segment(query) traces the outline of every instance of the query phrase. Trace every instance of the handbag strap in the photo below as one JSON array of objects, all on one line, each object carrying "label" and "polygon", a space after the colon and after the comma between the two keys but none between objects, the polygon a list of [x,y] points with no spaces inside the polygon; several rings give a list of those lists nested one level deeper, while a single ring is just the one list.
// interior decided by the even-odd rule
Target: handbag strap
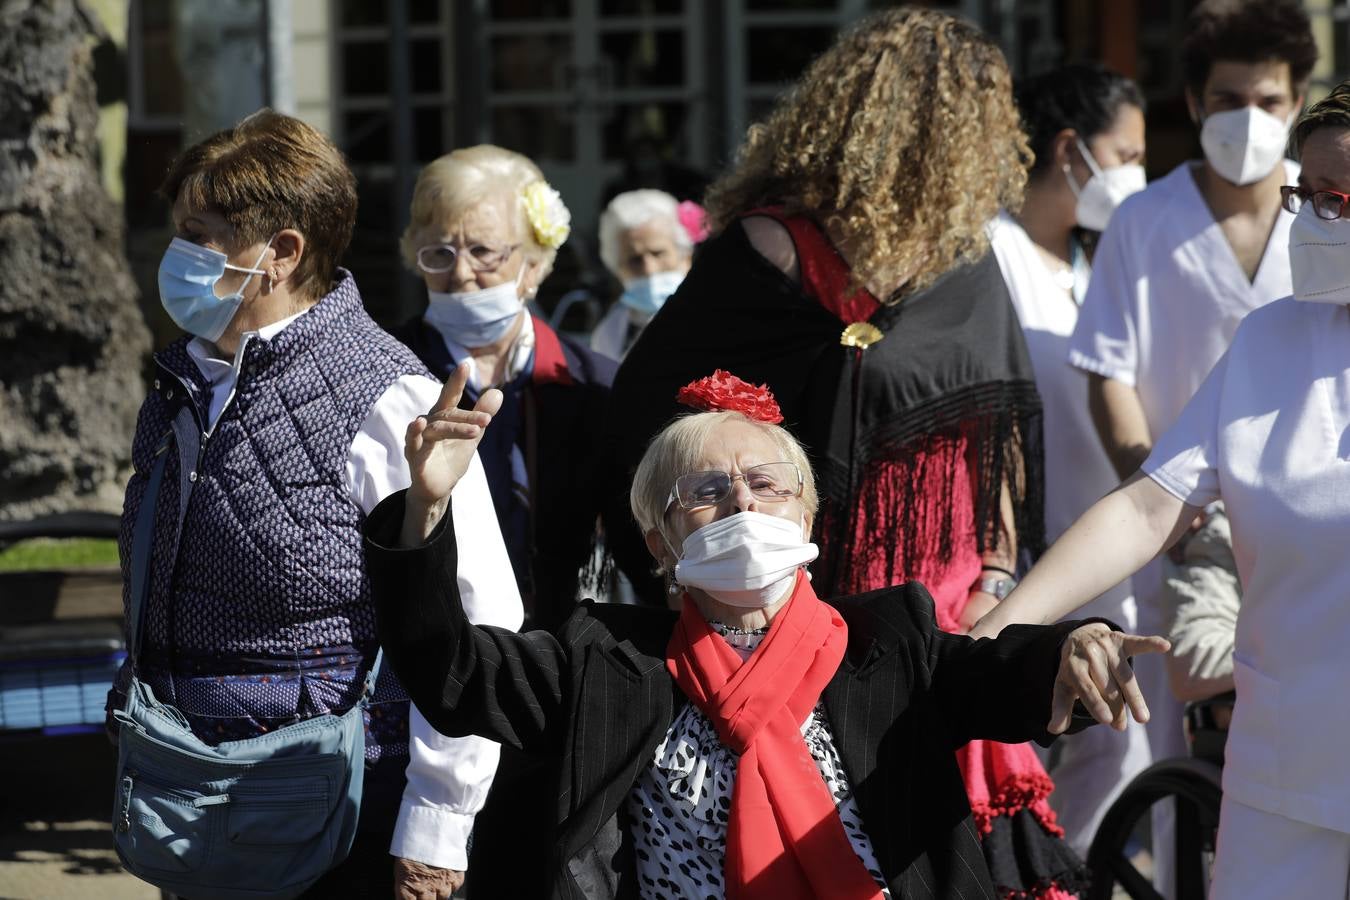
[{"label": "handbag strap", "polygon": [[383,661],[383,647],[380,646],[374,661],[366,677],[363,692],[357,703],[367,707],[373,698],[376,683]]},{"label": "handbag strap", "polygon": [[151,576],[150,562],[155,536],[157,502],[169,455],[170,440],[168,436],[158,450],[140,503],[134,528],[132,544],[127,639],[127,648],[133,672],[137,671],[139,651],[141,645],[144,614],[148,599]]}]

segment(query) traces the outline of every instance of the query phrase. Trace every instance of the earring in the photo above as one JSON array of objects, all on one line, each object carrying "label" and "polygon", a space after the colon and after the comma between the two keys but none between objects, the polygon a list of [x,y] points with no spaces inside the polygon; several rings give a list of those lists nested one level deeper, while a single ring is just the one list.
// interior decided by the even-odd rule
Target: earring
[{"label": "earring", "polygon": [[679,595],[682,589],[681,586],[672,580],[668,586],[668,594],[673,597]]}]

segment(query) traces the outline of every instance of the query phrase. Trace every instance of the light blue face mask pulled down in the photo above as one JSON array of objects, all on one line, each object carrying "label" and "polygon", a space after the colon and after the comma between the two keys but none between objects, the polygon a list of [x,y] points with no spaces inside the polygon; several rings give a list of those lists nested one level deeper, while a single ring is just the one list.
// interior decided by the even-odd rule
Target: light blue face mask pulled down
[{"label": "light blue face mask pulled down", "polygon": [[[218,340],[242,304],[244,290],[254,274],[265,274],[258,267],[271,243],[270,237],[253,269],[230,265],[224,253],[174,237],[160,262],[158,281],[161,303],[172,320],[184,331],[212,342]],[[215,286],[227,269],[247,273],[248,277],[233,294],[223,297],[216,296]]]},{"label": "light blue face mask pulled down", "polygon": [[428,289],[429,303],[424,319],[445,337],[464,347],[475,348],[487,346],[501,339],[524,308],[518,290],[521,274],[516,279],[491,287],[474,291],[442,293]]},{"label": "light blue face mask pulled down", "polygon": [[631,280],[627,283],[620,300],[625,306],[637,312],[650,316],[654,315],[682,283],[686,273],[669,271]]}]

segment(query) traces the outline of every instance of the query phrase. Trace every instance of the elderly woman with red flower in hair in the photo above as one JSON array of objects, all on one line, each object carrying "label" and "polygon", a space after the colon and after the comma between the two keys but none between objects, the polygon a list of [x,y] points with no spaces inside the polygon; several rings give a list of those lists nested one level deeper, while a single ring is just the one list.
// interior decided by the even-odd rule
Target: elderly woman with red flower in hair
[{"label": "elderly woman with red flower in hair", "polygon": [[785,429],[773,395],[721,371],[680,390],[678,399],[700,411],[673,420],[654,438],[638,467],[631,491],[632,511],[682,607],[677,611],[584,602],[556,634],[473,626],[462,613],[451,496],[499,402],[497,391],[485,391],[472,411],[458,409],[467,370],[454,373],[434,410],[409,425],[405,446],[413,486],[380,505],[367,521],[366,538],[379,631],[387,657],[426,719],[444,734],[480,734],[552,761],[558,781],[556,816],[546,845],[517,847],[521,866],[540,866],[552,896],[574,898],[772,898],[987,897],[995,895],[952,749],[973,738],[1047,742],[1073,725],[1073,703],[1080,699],[1095,720],[1123,727],[1127,710],[1142,721],[1148,715],[1125,658],[1167,649],[1165,640],[1121,634],[1104,621],[1009,627],[995,640],[978,641],[938,630],[932,600],[917,582],[823,603],[806,571],[818,552],[809,539],[818,501],[814,477],[802,447]]}]

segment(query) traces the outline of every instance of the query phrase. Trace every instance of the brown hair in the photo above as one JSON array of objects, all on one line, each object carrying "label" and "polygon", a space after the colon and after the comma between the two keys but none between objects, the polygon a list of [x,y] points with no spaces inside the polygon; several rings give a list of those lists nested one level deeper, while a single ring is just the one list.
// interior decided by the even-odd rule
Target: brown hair
[{"label": "brown hair", "polygon": [[1343,128],[1350,129],[1350,79],[1336,87],[1324,98],[1311,106],[1304,112],[1293,127],[1291,135],[1291,145],[1295,154],[1299,155],[1305,142],[1315,131],[1325,128]]},{"label": "brown hair", "polygon": [[1013,99],[1011,77],[999,48],[975,26],[948,14],[907,6],[870,16],[839,38],[809,69],[763,124],[751,127],[735,168],[710,188],[706,203],[712,227],[718,231],[756,207],[781,206],[790,214],[805,213],[838,230],[849,247],[855,283],[905,284],[905,292],[921,289],[958,264],[978,259],[989,248],[985,228],[1000,207],[1019,208],[1032,156]]},{"label": "brown hair", "polygon": [[1307,13],[1296,0],[1203,0],[1191,13],[1181,48],[1182,65],[1187,85],[1198,98],[1216,61],[1251,63],[1279,61],[1288,63],[1292,89],[1296,97],[1302,91],[1318,58],[1318,51]]},{"label": "brown hair", "polygon": [[306,240],[305,251],[292,276],[294,291],[316,298],[327,292],[341,257],[350,242],[356,216],[357,200],[355,179],[338,150],[326,136],[301,120],[265,108],[188,148],[174,161],[159,190],[171,204],[181,197],[190,208],[219,213],[234,230],[234,238],[242,247],[259,243],[290,227],[300,232]]}]

